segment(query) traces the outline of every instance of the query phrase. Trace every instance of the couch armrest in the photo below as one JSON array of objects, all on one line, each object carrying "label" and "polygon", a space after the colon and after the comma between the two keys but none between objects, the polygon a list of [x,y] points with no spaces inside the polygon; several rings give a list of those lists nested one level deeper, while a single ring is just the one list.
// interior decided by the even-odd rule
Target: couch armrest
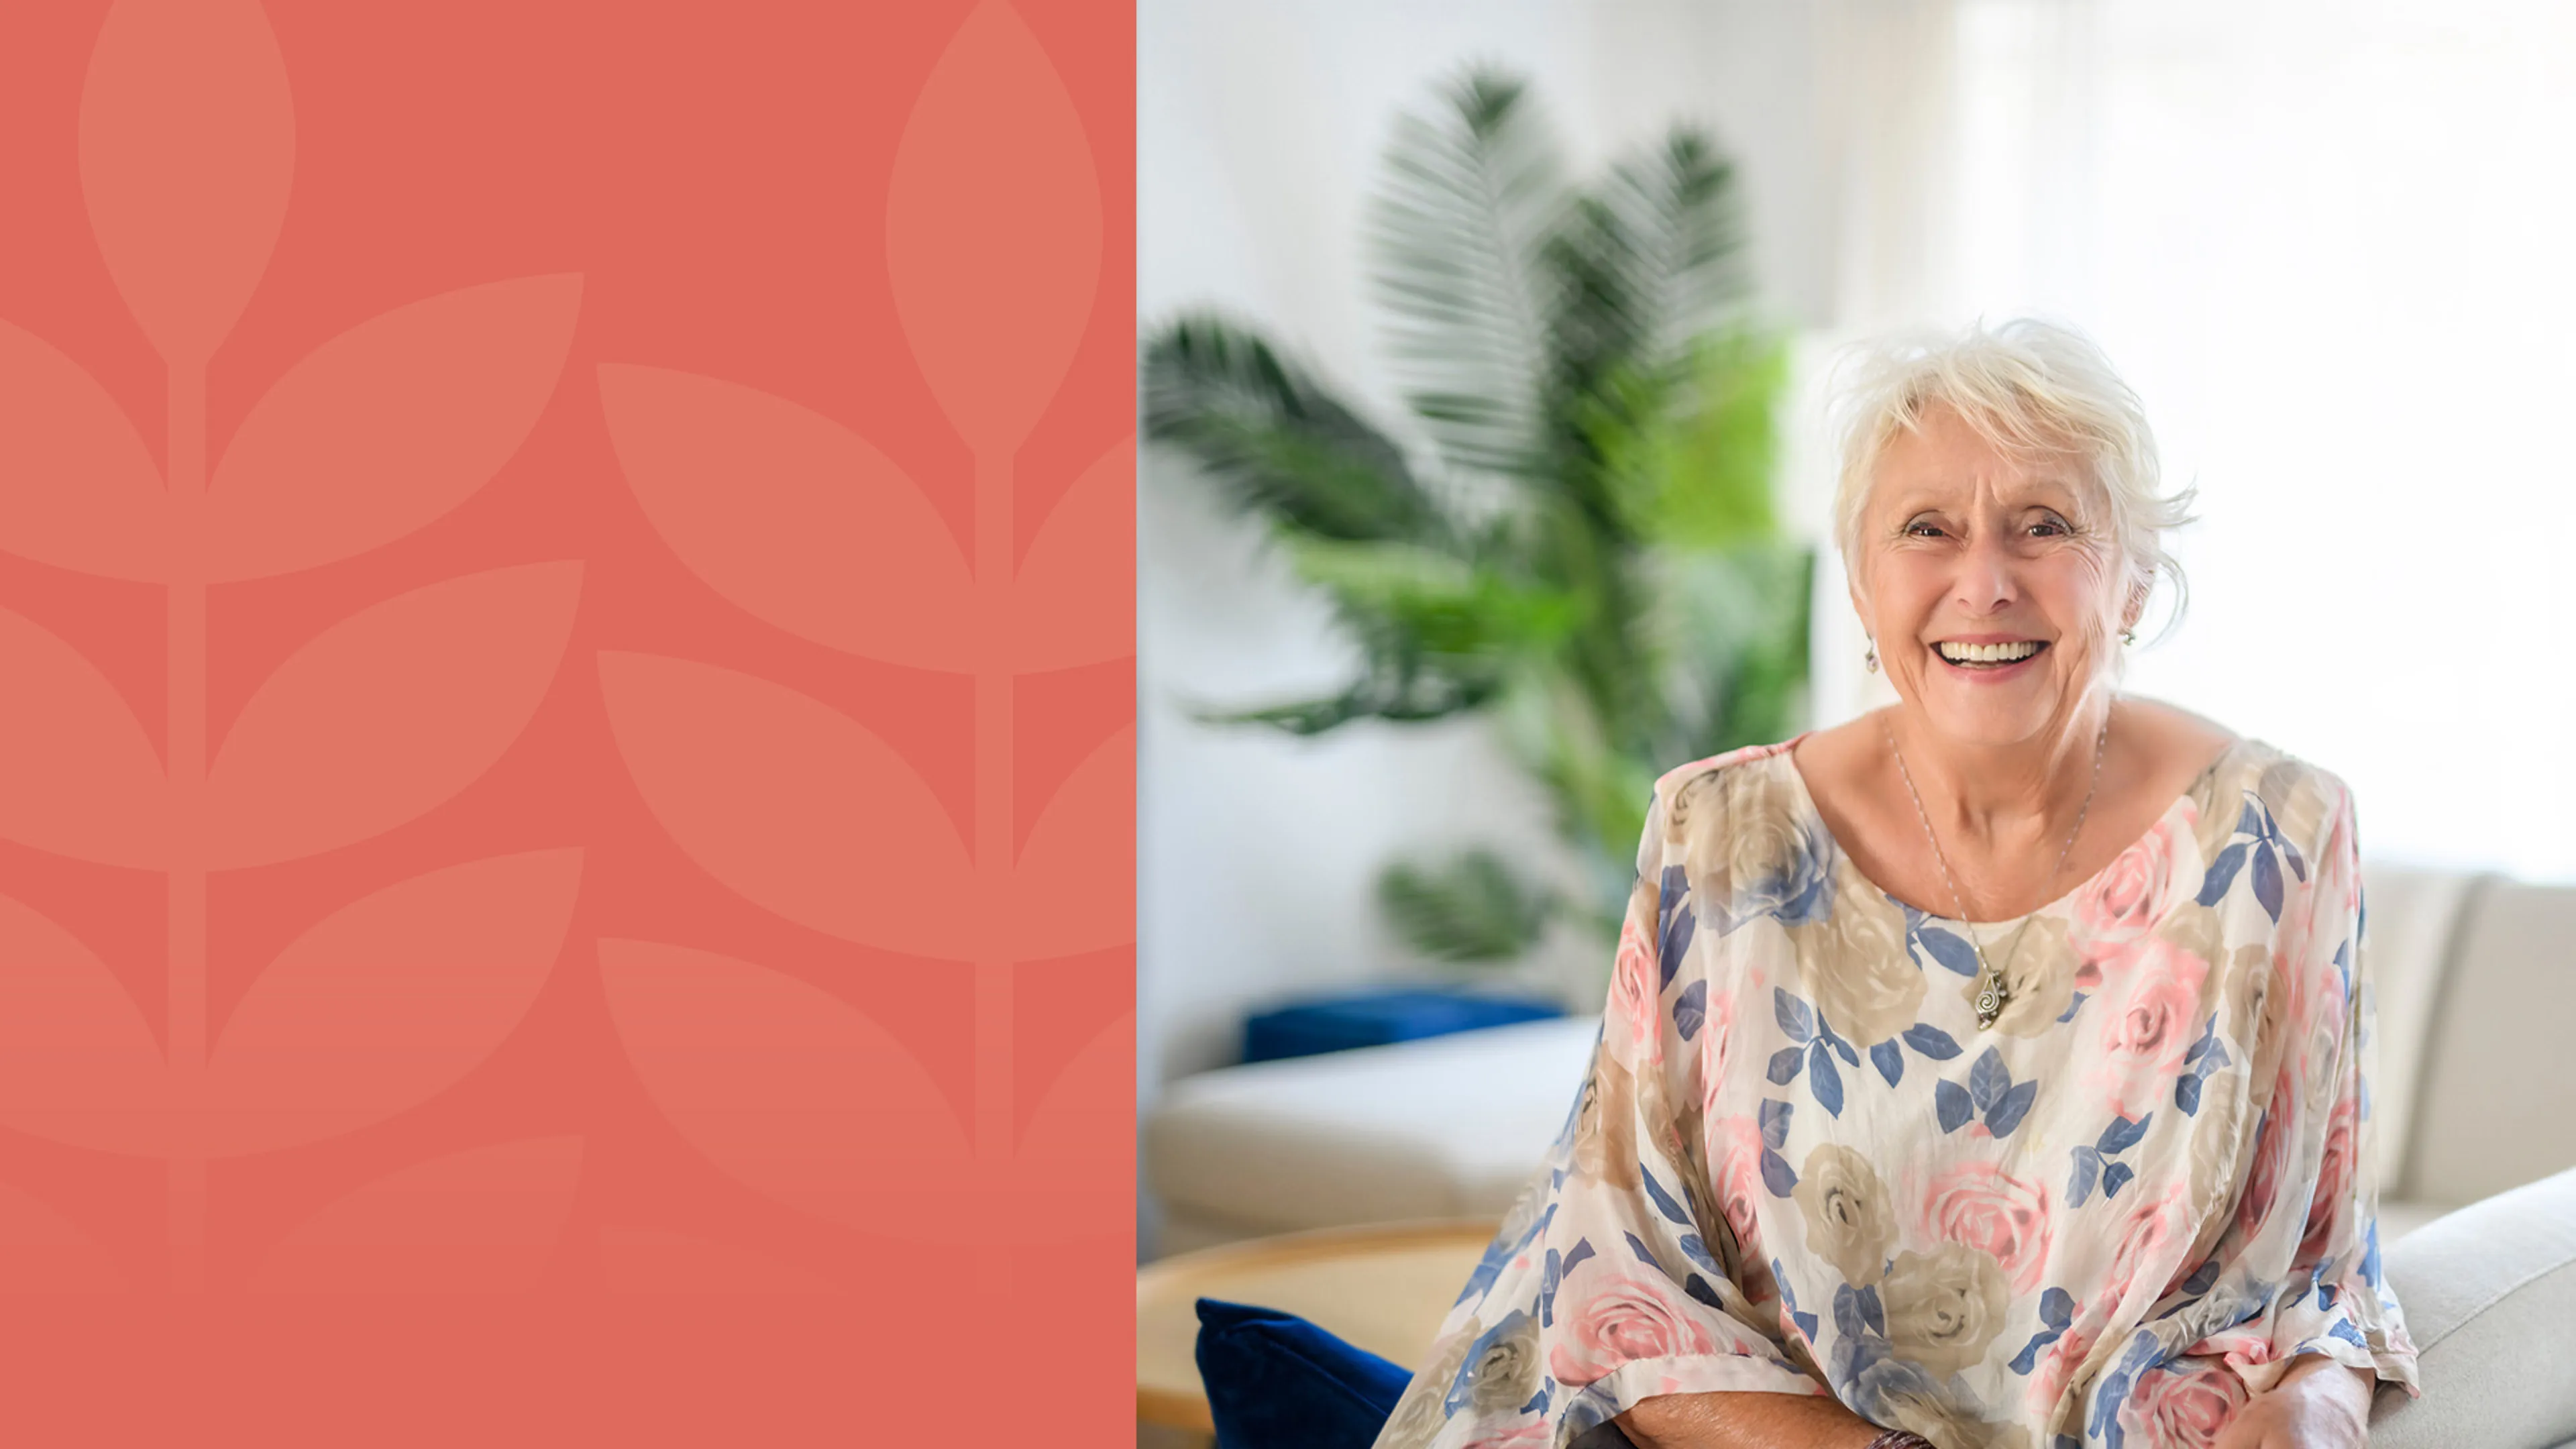
[{"label": "couch armrest", "polygon": [[2448,1446],[2554,1446],[2576,1435],[2576,1376],[2565,1369],[2576,1357],[2576,1169],[2472,1203],[2405,1236],[2385,1251],[2385,1270],[2418,1348],[2423,1398],[2411,1399],[2394,1387],[2382,1387],[2371,1421],[2372,1449],[2444,1449]]}]

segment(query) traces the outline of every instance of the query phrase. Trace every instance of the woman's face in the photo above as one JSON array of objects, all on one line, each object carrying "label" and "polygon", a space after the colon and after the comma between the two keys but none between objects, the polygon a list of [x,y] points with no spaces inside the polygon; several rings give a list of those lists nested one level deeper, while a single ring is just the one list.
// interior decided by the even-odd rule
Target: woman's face
[{"label": "woman's face", "polygon": [[2092,687],[2104,676],[2114,634],[2134,620],[2134,609],[2124,610],[2127,570],[2113,542],[2105,509],[2074,456],[2016,459],[1989,444],[1950,409],[1935,408],[1914,431],[1901,432],[1883,454],[1862,516],[1852,594],[1886,672],[1904,703],[1937,734],[1963,744],[2004,746],[2043,738],[2075,721]]}]

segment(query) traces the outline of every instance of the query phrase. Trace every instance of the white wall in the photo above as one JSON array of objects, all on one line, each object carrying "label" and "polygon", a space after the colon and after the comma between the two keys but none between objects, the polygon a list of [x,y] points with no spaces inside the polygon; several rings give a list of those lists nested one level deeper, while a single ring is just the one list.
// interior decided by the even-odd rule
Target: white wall
[{"label": "white wall", "polygon": [[[1433,104],[1433,86],[1471,58],[1492,59],[1526,74],[1581,171],[1689,116],[1706,121],[1743,162],[1757,264],[1786,318],[1813,321],[1836,284],[1828,180],[1820,175],[1811,11],[1766,3],[1391,3],[1387,0],[1146,0],[1139,8],[1139,309],[1148,331],[1183,307],[1216,304],[1248,316],[1370,407],[1382,426],[1401,425],[1377,351],[1356,233],[1393,115]],[[1222,513],[1187,469],[1149,450],[1142,468],[1139,528],[1139,1100],[1148,1107],[1162,1081],[1231,1060],[1242,1015],[1286,994],[1402,972],[1405,958],[1377,922],[1372,884],[1388,860],[1486,841],[1543,853],[1554,848],[1543,802],[1477,724],[1355,725],[1313,741],[1196,725],[1184,713],[1190,699],[1233,705],[1324,692],[1344,682],[1348,657],[1316,604],[1293,587],[1251,526]],[[1526,979],[1589,986],[1599,967],[1561,944]]]}]

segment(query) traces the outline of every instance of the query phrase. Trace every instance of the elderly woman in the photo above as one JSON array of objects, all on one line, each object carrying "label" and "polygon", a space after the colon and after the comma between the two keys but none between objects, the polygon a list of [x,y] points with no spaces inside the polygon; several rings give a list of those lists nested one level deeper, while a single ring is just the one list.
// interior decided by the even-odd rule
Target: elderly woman
[{"label": "elderly woman", "polygon": [[1650,1446],[2339,1449],[2360,1447],[2376,1382],[2419,1396],[2415,1348],[2380,1268],[2370,1090],[2374,1052],[2353,798],[2334,774],[2170,705],[2121,695],[2115,684],[2187,498],[2163,493],[2141,406],[2092,345],[2063,328],[2021,321],[1939,342],[1880,348],[1847,391],[1837,528],[1859,614],[1899,703],[1845,724],[1674,768],[1657,782],[1593,1065],[1563,1133],[1484,1258],[1379,1441],[1380,1449],[1633,1442]]}]

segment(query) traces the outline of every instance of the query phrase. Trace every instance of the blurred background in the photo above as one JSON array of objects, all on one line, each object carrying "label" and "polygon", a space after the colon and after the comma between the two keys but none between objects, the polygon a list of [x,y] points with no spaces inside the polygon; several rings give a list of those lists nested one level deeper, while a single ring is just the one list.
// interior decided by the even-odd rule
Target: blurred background
[{"label": "blurred background", "polygon": [[[2368,858],[2447,876],[2576,879],[2567,398],[2576,394],[2576,283],[2564,253],[2576,131],[2576,22],[2555,6],[2090,0],[1460,0],[1144,0],[1139,9],[1139,317],[1147,436],[1140,482],[1139,1107],[1150,1119],[1176,1081],[1252,1056],[1362,1043],[1423,1003],[1265,1018],[1302,1002],[1400,986],[1438,986],[1509,1016],[1521,1000],[1597,1012],[1646,787],[1663,768],[1840,719],[1878,702],[1823,525],[1832,483],[1817,399],[1836,347],[1882,328],[2042,313],[2088,330],[2146,400],[2172,479],[2199,485],[2201,521],[2177,540],[2193,593],[2181,627],[2134,657],[2128,682],[2334,769],[2355,786]],[[1139,1258],[1169,1243],[1148,1132]],[[1570,1103],[1580,1059],[1544,1091]]]}]

